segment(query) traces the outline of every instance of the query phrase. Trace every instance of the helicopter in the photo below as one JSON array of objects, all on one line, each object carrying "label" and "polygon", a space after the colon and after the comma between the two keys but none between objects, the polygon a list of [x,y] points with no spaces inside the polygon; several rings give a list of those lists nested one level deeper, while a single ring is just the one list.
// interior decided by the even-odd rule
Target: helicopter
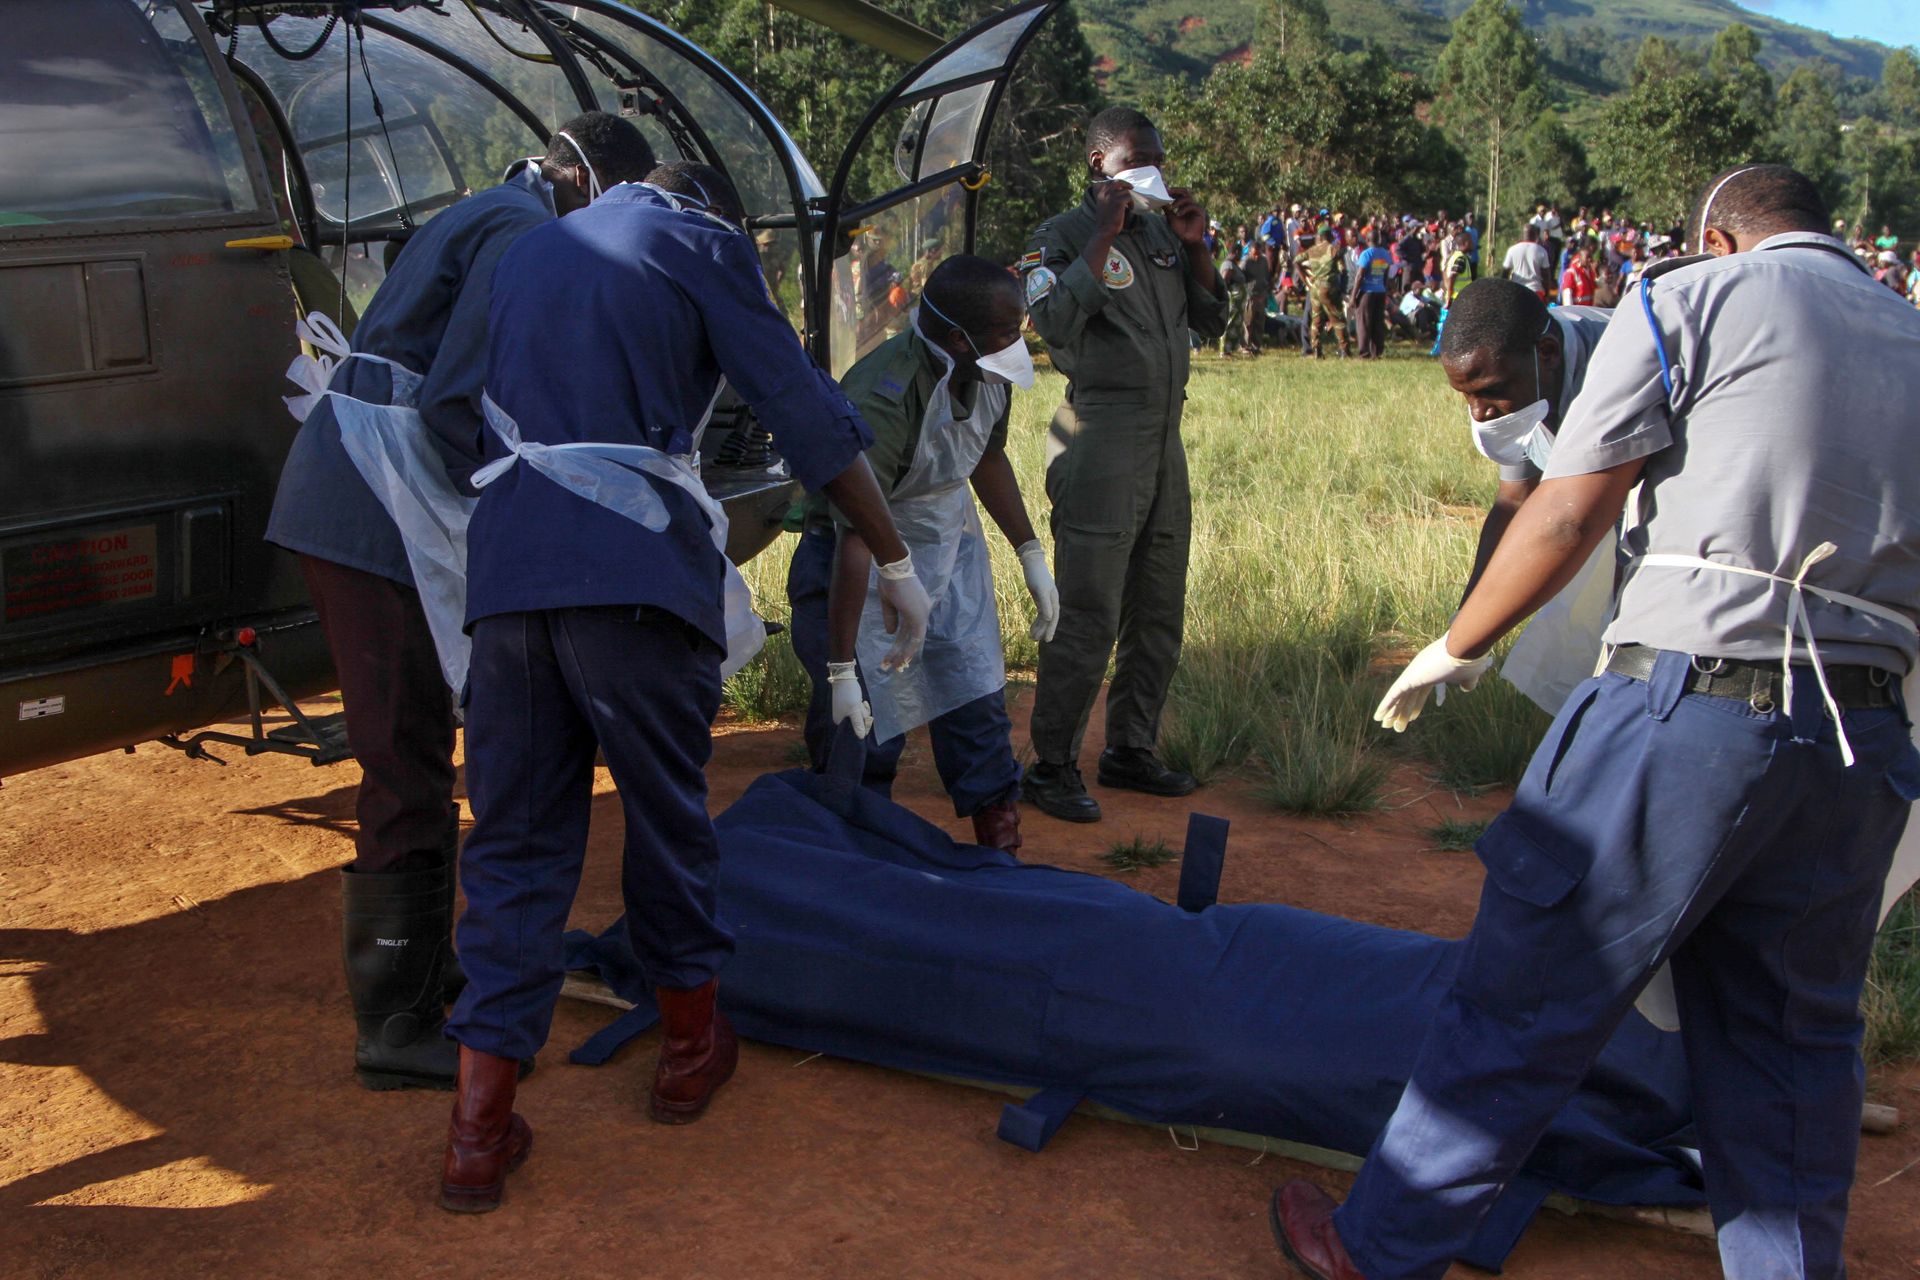
[{"label": "helicopter", "polygon": [[[668,25],[614,0],[11,0],[0,56],[0,435],[10,454],[0,473],[0,777],[154,740],[206,759],[210,742],[334,763],[349,756],[338,717],[310,716],[299,703],[335,688],[328,652],[292,556],[262,541],[269,508],[297,424],[283,406],[286,368],[303,349],[296,322],[317,311],[347,335],[409,236],[429,219],[543,150],[559,122],[590,108],[630,117],[660,156],[710,163],[741,193],[769,289],[817,364],[837,375],[899,326],[929,264],[972,247],[991,123],[1022,53],[1062,0],[1021,0],[948,41],[860,0],[779,0],[782,6],[912,65],[861,119],[827,182],[742,78]],[[702,480],[730,517],[729,557],[743,563],[776,539],[798,486],[746,406],[722,401],[700,445]],[[209,727],[246,716],[248,733]]]}]

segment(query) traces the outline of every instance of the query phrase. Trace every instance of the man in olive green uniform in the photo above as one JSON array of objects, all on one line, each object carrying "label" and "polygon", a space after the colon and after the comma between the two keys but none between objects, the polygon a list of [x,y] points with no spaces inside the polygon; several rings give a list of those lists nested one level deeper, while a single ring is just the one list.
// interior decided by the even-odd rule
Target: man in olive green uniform
[{"label": "man in olive green uniform", "polygon": [[1228,325],[1228,300],[1204,243],[1207,215],[1186,191],[1168,190],[1159,171],[1165,155],[1153,124],[1136,110],[1109,107],[1090,122],[1087,143],[1092,184],[1083,204],[1041,225],[1020,262],[1032,322],[1071,385],[1051,425],[1046,476],[1062,610],[1056,637],[1042,646],[1030,738],[1037,757],[1022,783],[1029,804],[1068,821],[1096,822],[1101,812],[1081,781],[1077,763],[1087,722],[1117,638],[1118,650],[1098,777],[1102,785],[1177,797],[1192,791],[1195,781],[1158,761],[1153,749],[1182,638],[1191,519],[1186,461],[1179,430],[1193,339],[1216,340]]},{"label": "man in olive green uniform", "polygon": [[1334,229],[1330,226],[1320,229],[1317,242],[1302,258],[1312,302],[1313,357],[1318,358],[1322,355],[1323,334],[1330,327],[1337,336],[1340,355],[1344,358],[1350,356],[1350,343],[1343,297],[1338,278],[1343,266],[1341,249],[1336,242]]}]

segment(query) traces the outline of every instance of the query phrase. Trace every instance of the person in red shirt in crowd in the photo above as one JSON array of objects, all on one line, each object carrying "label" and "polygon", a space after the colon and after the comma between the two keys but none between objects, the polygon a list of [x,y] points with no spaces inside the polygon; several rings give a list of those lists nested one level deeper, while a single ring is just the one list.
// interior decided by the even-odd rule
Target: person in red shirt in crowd
[{"label": "person in red shirt in crowd", "polygon": [[1562,305],[1593,306],[1597,282],[1590,258],[1590,249],[1583,244],[1575,251],[1561,279],[1560,301]]}]

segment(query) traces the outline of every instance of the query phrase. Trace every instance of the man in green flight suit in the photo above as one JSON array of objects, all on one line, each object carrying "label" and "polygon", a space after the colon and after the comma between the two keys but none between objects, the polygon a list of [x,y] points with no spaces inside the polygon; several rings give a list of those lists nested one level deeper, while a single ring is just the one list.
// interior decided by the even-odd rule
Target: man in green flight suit
[{"label": "man in green flight suit", "polygon": [[1030,739],[1037,758],[1023,779],[1023,796],[1040,811],[1067,821],[1097,822],[1101,811],[1081,780],[1077,761],[1090,713],[1118,639],[1098,780],[1102,785],[1174,797],[1192,792],[1196,780],[1163,764],[1154,754],[1159,722],[1181,646],[1191,523],[1189,483],[1180,427],[1193,338],[1217,340],[1228,324],[1228,299],[1205,245],[1207,214],[1186,190],[1168,190],[1160,173],[1164,150],[1152,121],[1134,109],[1104,109],[1089,122],[1086,145],[1092,183],[1082,204],[1040,226],[1019,263],[1032,322],[1070,386],[1051,424],[1046,478],[1062,612],[1055,638],[1042,644]]}]

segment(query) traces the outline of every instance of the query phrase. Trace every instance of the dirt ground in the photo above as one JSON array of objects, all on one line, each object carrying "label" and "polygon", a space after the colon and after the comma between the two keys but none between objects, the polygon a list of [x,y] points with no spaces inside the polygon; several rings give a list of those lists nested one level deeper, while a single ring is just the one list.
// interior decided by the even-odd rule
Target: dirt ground
[{"label": "dirt ground", "polygon": [[[1283,1275],[1264,1216],[1275,1183],[1303,1173],[1338,1191],[1347,1177],[1226,1147],[1179,1150],[1167,1132],[1077,1116],[1037,1157],[995,1140],[1000,1096],[758,1044],[704,1122],[681,1130],[649,1124],[643,1113],[653,1036],[598,1070],[568,1065],[565,1053],[613,1015],[599,1006],[563,1001],[538,1072],[520,1094],[537,1143],[498,1214],[455,1218],[430,1203],[449,1101],[443,1093],[365,1093],[350,1077],[352,1038],[338,952],[338,866],[348,860],[356,768],[228,752],[224,769],[151,745],[4,780],[0,826],[0,1277],[154,1276],[1209,1277]],[[1097,853],[1134,833],[1179,847],[1190,807],[1234,819],[1222,900],[1270,900],[1453,936],[1466,930],[1481,877],[1472,854],[1435,851],[1426,832],[1442,817],[1489,817],[1502,798],[1457,799],[1409,771],[1396,778],[1389,810],[1359,823],[1277,818],[1230,783],[1203,790],[1190,804],[1100,792],[1107,822],[1083,829],[1028,815],[1026,857],[1104,873]],[[1920,1276],[1920,1069],[1876,1075],[1872,1092],[1910,1116],[1894,1136],[1864,1139],[1848,1254],[1859,1280]],[[1653,1228],[1545,1213],[1512,1255],[1508,1275],[1546,1280],[1717,1275],[1711,1242]],[[724,728],[711,775],[716,813],[760,773],[792,764],[794,730]],[[616,916],[620,813],[604,771],[575,924],[599,928]],[[921,744],[910,748],[900,799],[957,832]],[[1176,865],[1132,877],[1143,890],[1172,897]]]}]

